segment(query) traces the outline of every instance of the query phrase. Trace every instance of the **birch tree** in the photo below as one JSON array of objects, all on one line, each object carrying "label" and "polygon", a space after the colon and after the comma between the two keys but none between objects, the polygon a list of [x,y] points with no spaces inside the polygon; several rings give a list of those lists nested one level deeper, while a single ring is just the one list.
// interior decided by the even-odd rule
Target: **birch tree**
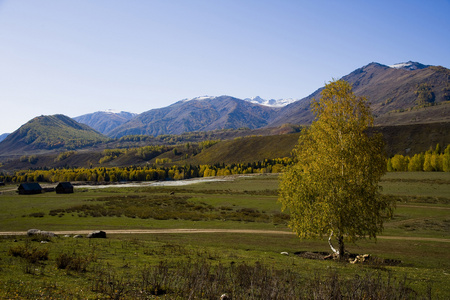
[{"label": "birch tree", "polygon": [[[386,160],[382,135],[368,134],[368,130],[373,124],[373,118],[366,98],[354,96],[350,83],[341,80],[329,82],[322,91],[320,100],[313,99],[312,106],[315,118],[311,126],[301,132],[298,144],[294,150],[295,163],[284,172],[280,185],[279,199],[284,209],[290,212],[290,228],[301,238],[319,238],[327,235],[331,249],[340,258],[344,258],[345,242],[352,242],[361,237],[375,238],[382,231],[384,218],[392,216],[394,203],[380,194],[379,180],[386,171]],[[338,249],[333,248],[332,238],[337,239]]]}]

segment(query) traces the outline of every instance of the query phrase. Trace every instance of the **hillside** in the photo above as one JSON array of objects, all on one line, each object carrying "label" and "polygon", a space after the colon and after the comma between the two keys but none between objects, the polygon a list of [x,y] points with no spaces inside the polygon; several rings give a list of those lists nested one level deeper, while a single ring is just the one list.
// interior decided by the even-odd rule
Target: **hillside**
[{"label": "hillside", "polygon": [[294,134],[289,134],[269,136],[259,136],[243,138],[238,138],[233,140],[223,141],[214,145],[195,156],[184,161],[189,164],[208,164],[223,163],[227,164],[238,163],[244,163],[262,161],[265,159],[269,159],[289,157],[294,147],[297,143],[299,137],[299,133],[292,133]]},{"label": "hillside", "polygon": [[[218,143],[184,162],[193,164],[238,163],[262,161],[267,158],[281,158],[290,156],[291,152],[298,141],[299,133],[293,133],[280,135],[239,138]],[[450,144],[450,122],[442,123],[418,124],[413,125],[391,126],[378,126],[373,128],[374,131],[382,133],[386,144],[387,155],[390,157],[396,154],[411,155],[433,149],[439,143],[443,148]]]},{"label": "hillside", "polygon": [[85,147],[110,140],[86,125],[78,123],[69,117],[62,115],[53,115],[51,116],[41,116],[34,118],[6,137],[0,144],[0,155],[10,155],[28,153],[35,154],[42,150],[67,149],[72,149]]},{"label": "hillside", "polygon": [[[368,97],[375,119],[375,123],[379,125],[386,125],[415,124],[433,122],[450,122],[450,114],[439,113],[440,110],[448,110],[450,97],[450,70],[442,67],[425,66],[418,63],[419,67],[413,68],[390,67],[377,63],[371,63],[341,78],[352,84],[355,95]],[[321,87],[308,97],[282,108],[275,119],[268,126],[278,126],[285,123],[300,124],[308,124],[314,119],[310,107],[311,99],[320,97]],[[429,109],[433,105],[437,105],[440,108]],[[401,114],[407,110],[409,114]]]},{"label": "hillside", "polygon": [[[3,161],[1,166],[0,171],[10,171],[23,169],[73,167],[121,167],[154,164],[157,159],[169,159],[173,164],[190,165],[246,163],[262,161],[269,159],[288,157],[298,140],[299,133],[287,133],[264,136],[248,136],[212,143],[212,147],[202,147],[200,142],[174,144],[160,148],[159,152],[144,158],[137,149],[126,151],[117,151],[117,156],[107,160],[102,159],[109,153],[101,150],[85,150],[69,152],[63,157],[58,153],[38,155],[34,161],[25,160],[17,158]],[[386,142],[387,156],[391,157],[396,154],[411,155],[435,148],[438,143],[444,148],[450,144],[450,122],[442,123],[418,124],[412,125],[375,127],[374,130],[382,133]]]},{"label": "hillside", "polygon": [[80,123],[85,124],[97,131],[103,134],[108,134],[112,130],[125,123],[131,119],[136,116],[136,114],[122,111],[121,112],[103,111],[99,111],[89,114],[87,114],[73,118],[76,121]]}]

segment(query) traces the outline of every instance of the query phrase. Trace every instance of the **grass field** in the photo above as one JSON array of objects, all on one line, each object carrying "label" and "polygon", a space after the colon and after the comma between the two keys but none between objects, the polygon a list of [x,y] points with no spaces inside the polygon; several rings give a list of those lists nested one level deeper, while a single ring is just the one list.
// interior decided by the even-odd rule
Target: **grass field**
[{"label": "grass field", "polygon": [[225,181],[208,182],[176,187],[113,187],[101,189],[76,188],[74,194],[63,195],[52,193],[24,196],[13,193],[14,186],[0,187],[0,231],[14,231],[23,233],[30,228],[52,231],[103,230],[108,233],[108,239],[76,239],[67,237],[51,238],[47,244],[19,234],[0,237],[0,298],[95,299],[111,298],[170,299],[210,299],[218,299],[222,293],[227,293],[235,299],[296,299],[300,297],[326,299],[338,293],[358,299],[370,295],[377,298],[419,298],[450,299],[449,277],[450,273],[450,173],[388,173],[381,183],[384,193],[398,199],[394,218],[385,224],[385,232],[376,240],[362,240],[346,246],[349,253],[368,254],[375,258],[366,264],[351,264],[325,260],[307,259],[293,254],[297,252],[329,252],[326,240],[299,240],[294,234],[217,232],[203,233],[109,234],[115,229],[238,229],[289,232],[286,223],[287,216],[280,211],[281,206],[277,201],[278,178],[273,175],[230,177]]}]

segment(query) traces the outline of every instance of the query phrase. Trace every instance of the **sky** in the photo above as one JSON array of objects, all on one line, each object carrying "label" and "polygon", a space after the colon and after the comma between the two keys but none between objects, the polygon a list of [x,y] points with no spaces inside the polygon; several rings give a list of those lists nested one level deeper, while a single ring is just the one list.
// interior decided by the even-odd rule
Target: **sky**
[{"label": "sky", "polygon": [[72,117],[109,109],[138,113],[167,106],[183,99],[206,95],[213,96],[227,95],[239,98],[259,96],[265,99],[304,98],[331,80],[336,79],[372,62],[390,65],[411,60],[430,65],[440,65],[450,69],[450,0],[329,1],[285,0],[173,0],[169,1],[135,0],[83,0],[71,1],[49,0],[0,0],[0,133],[11,133],[36,116],[62,114]]}]

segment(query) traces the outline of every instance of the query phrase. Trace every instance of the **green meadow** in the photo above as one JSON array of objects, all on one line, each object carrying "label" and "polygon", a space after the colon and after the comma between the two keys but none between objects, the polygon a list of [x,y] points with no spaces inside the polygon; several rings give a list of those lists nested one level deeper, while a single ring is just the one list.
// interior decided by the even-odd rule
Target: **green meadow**
[{"label": "green meadow", "polygon": [[[74,194],[45,193],[37,195],[17,195],[14,184],[0,187],[0,232],[10,232],[0,237],[0,299],[220,299],[221,294],[226,293],[233,299],[327,299],[332,298],[371,299],[450,299],[450,270],[450,173],[416,172],[400,173],[387,173],[381,183],[383,193],[398,200],[393,219],[386,222],[384,232],[375,240],[360,240],[346,247],[351,254],[369,254],[371,258],[363,263],[352,264],[320,259],[322,253],[331,251],[326,240],[299,240],[287,227],[288,214],[282,211],[277,199],[278,177],[274,175],[234,176],[182,186],[151,186],[91,188],[77,185]],[[107,233],[107,239],[72,238],[77,231],[88,232],[101,229]],[[43,236],[29,237],[23,234],[31,228],[64,233],[52,238]],[[136,229],[155,230],[150,233],[136,233]],[[172,229],[191,229],[199,231],[176,232]],[[116,234],[114,230],[130,230]],[[202,229],[217,230],[203,233]]]}]

